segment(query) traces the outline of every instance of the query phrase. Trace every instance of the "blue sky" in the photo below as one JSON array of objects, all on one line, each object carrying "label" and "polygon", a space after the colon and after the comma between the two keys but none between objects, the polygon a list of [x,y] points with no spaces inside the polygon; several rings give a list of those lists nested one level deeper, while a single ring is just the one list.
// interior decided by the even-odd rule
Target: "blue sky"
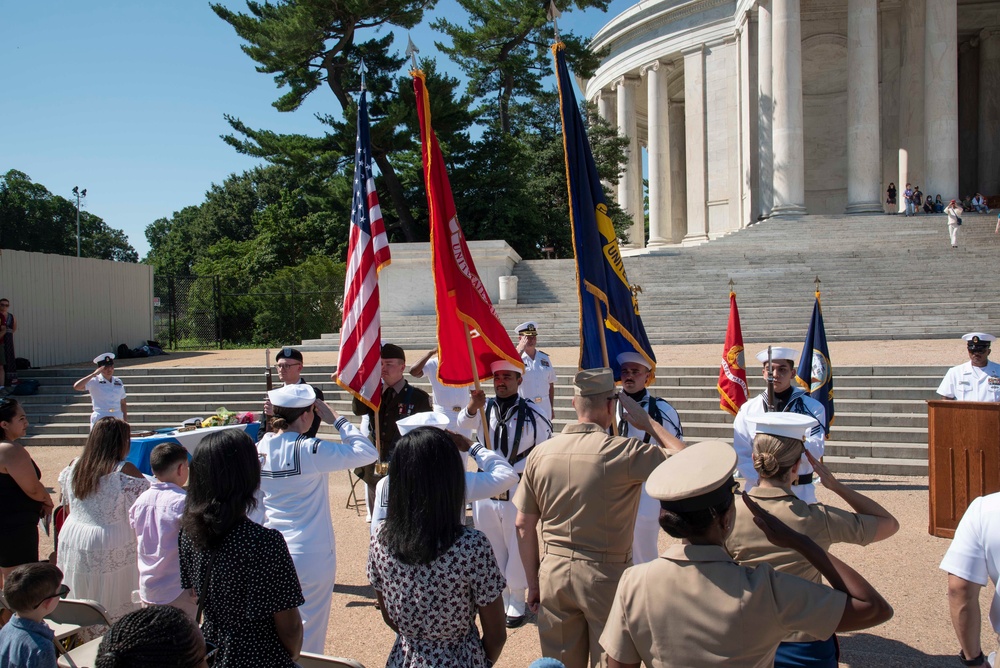
[{"label": "blue sky", "polygon": [[[239,49],[240,41],[229,25],[215,16],[206,0],[97,0],[86,3],[64,0],[4,3],[0,32],[0,62],[4,63],[0,89],[0,173],[17,168],[54,193],[71,199],[74,185],[89,190],[83,206],[113,227],[123,229],[142,258],[149,251],[143,232],[148,224],[186,206],[201,204],[210,185],[254,166],[257,162],[234,151],[218,137],[230,130],[222,115],[234,114],[250,126],[283,132],[322,133],[315,113],[340,113],[332,93],[320,88],[296,113],[278,113],[270,104],[279,95],[271,76],[255,72],[255,63]],[[560,21],[560,28],[591,36],[608,20],[632,4],[629,0],[614,0],[607,14],[597,11],[567,13]],[[424,56],[435,55],[433,41],[442,37],[427,26],[436,13],[460,11],[452,0],[439,0],[437,7],[411,35]],[[405,48],[405,34],[395,40],[400,52]],[[246,7],[242,2],[225,2],[233,10]]]}]

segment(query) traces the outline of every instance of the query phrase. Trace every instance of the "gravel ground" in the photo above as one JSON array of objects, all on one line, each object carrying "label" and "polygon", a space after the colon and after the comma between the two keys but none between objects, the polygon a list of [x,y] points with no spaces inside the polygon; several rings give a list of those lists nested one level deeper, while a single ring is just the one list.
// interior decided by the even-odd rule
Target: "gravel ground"
[{"label": "gravel ground", "polygon": [[[895,618],[875,629],[841,636],[842,665],[854,668],[954,666],[958,646],[949,619],[946,598],[946,575],[936,568],[950,541],[929,536],[927,478],[909,477],[844,475],[853,486],[876,499],[898,518],[902,527],[896,536],[866,548],[839,546],[833,551],[869,579],[895,608]],[[331,474],[330,490],[332,516],[337,535],[338,573],[326,650],[328,654],[354,658],[370,668],[383,665],[395,638],[373,606],[373,594],[365,574],[369,530],[363,515],[344,507],[350,489],[346,473]],[[511,632],[497,668],[524,668],[540,653],[536,628],[533,623]],[[59,471],[79,452],[75,447],[34,447],[30,452],[43,472],[43,480],[50,489],[56,488]],[[996,647],[988,624],[984,623],[984,647]],[[844,505],[824,488],[820,490],[821,501]],[[43,553],[51,551],[51,540],[43,539]],[[661,533],[661,548],[671,540]]]}]

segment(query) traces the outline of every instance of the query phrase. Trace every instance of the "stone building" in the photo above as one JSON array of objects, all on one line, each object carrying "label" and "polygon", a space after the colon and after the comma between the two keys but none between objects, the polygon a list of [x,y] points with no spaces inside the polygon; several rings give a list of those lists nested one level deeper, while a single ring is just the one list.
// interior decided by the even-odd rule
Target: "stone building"
[{"label": "stone building", "polygon": [[608,23],[593,37],[592,48],[609,50],[596,74],[585,85],[585,96],[631,140],[627,172],[618,185],[618,199],[635,218],[630,247],[642,248],[642,148],[647,150],[650,211],[648,247],[704,241],[772,215],[882,213],[888,184],[893,181],[901,191],[909,181],[928,194],[951,198],[969,193],[1000,194],[1000,0],[729,0],[643,0]]}]

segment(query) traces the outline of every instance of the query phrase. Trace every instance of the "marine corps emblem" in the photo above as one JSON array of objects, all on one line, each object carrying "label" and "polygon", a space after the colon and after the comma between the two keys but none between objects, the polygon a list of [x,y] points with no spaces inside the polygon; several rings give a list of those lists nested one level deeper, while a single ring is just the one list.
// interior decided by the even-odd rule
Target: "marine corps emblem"
[{"label": "marine corps emblem", "polygon": [[727,352],[725,358],[727,363],[731,369],[741,370],[745,369],[744,346],[737,345],[730,348]]},{"label": "marine corps emblem", "polygon": [[810,393],[814,393],[827,384],[830,380],[830,365],[829,361],[825,355],[817,349],[813,349],[811,369],[811,380]]}]

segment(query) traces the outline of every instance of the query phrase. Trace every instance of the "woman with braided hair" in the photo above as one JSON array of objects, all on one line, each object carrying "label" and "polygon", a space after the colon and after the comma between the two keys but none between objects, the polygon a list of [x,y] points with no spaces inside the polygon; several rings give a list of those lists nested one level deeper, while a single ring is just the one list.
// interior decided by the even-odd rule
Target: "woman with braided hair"
[{"label": "woman with braided hair", "polygon": [[[849,488],[835,478],[828,468],[804,449],[803,438],[818,423],[810,416],[784,412],[766,414],[758,418],[752,453],[753,464],[760,477],[759,485],[747,493],[759,506],[794,530],[807,536],[826,551],[833,543],[867,544],[888,538],[899,530],[898,521],[877,502]],[[824,582],[821,573],[795,550],[774,545],[754,521],[752,512],[743,504],[737,504],[735,527],[726,542],[726,548],[736,561],[745,566],[755,566],[766,563],[778,571],[798,576],[816,583]],[[817,638],[799,633],[791,635],[779,646],[774,663],[775,668],[806,667],[837,667],[839,650],[835,635],[828,638]],[[820,503],[808,504],[791,492],[791,484],[797,479],[799,461],[804,451],[824,486],[842,498],[854,511],[847,511]]]},{"label": "woman with braided hair", "polygon": [[177,608],[165,605],[154,605],[126,614],[112,626],[99,645],[95,668],[208,668],[208,650],[201,631],[189,616]]}]

